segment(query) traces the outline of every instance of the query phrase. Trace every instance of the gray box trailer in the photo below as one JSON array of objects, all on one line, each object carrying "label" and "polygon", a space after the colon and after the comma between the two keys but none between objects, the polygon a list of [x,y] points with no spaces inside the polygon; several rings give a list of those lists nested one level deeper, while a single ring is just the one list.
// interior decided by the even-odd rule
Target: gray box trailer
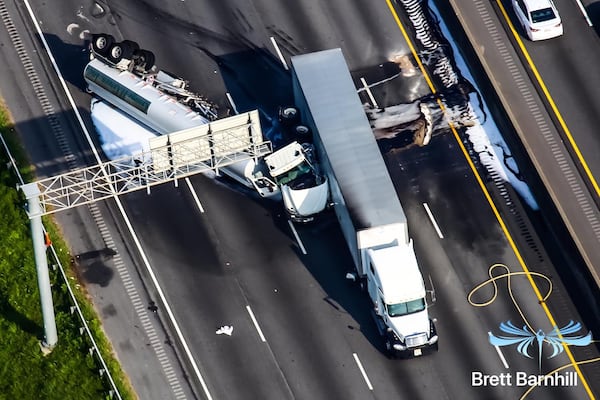
[{"label": "gray box trailer", "polygon": [[327,176],[335,213],[354,262],[357,274],[365,282],[374,307],[375,319],[390,353],[412,351],[414,355],[420,355],[422,348],[432,346],[436,348],[438,339],[433,322],[429,319],[425,297],[426,293],[422,277],[408,232],[407,220],[368,121],[343,55],[339,48],[292,57],[292,72],[295,103],[302,111],[303,123],[311,128],[316,149],[324,172]]}]

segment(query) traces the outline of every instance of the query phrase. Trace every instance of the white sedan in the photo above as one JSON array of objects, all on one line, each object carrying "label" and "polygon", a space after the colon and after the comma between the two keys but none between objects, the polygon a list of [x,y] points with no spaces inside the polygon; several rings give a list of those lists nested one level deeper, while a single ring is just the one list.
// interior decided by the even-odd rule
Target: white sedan
[{"label": "white sedan", "polygon": [[563,35],[563,27],[561,19],[555,6],[552,0],[513,0],[512,2],[515,13],[520,23],[530,40],[534,41],[548,39]]}]

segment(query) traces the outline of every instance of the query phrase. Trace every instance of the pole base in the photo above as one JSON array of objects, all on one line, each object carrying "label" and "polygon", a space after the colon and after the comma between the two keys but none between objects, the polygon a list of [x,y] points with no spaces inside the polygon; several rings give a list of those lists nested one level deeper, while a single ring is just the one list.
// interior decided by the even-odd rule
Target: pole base
[{"label": "pole base", "polygon": [[43,355],[46,356],[48,355],[54,350],[55,346],[50,346],[50,345],[46,343],[47,342],[43,340],[39,342],[39,344],[40,348]]}]

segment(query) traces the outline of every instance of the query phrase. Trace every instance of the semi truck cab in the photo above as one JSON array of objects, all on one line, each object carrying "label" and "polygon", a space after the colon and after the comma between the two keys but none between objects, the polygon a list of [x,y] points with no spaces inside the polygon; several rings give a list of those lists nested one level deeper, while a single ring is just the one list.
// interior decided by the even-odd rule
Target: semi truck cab
[{"label": "semi truck cab", "polygon": [[298,222],[311,222],[315,216],[326,208],[329,194],[327,179],[316,167],[311,143],[303,143],[293,142],[264,158],[270,174],[280,188],[285,208],[291,219]]},{"label": "semi truck cab", "polygon": [[423,347],[436,346],[438,339],[434,326],[429,317],[427,307],[425,286],[413,251],[412,242],[407,246],[394,246],[377,249],[370,249],[365,253],[369,266],[366,272],[366,284],[368,292],[374,306],[374,317],[381,335],[385,338],[386,351],[392,355],[409,352],[416,356],[421,355]]}]

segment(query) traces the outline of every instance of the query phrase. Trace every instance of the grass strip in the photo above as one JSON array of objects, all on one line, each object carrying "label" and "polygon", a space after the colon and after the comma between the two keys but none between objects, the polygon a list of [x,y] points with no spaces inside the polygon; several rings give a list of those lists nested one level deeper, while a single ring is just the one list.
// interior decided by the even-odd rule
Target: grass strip
[{"label": "grass strip", "polygon": [[[28,218],[25,211],[25,200],[21,192],[17,191],[18,179],[10,164],[8,155],[2,147],[0,154],[0,399],[44,399],[48,400],[81,399],[109,399],[111,387],[105,374],[100,374],[101,365],[96,356],[90,352],[91,343],[86,334],[80,334],[81,321],[76,313],[71,313],[72,301],[68,293],[67,287],[59,271],[50,270],[55,314],[59,340],[57,345],[49,355],[43,355],[39,344],[44,334],[34,258]],[[71,269],[69,250],[52,218],[44,217],[44,225],[49,233],[82,311],[104,360],[123,399],[132,400],[137,398],[120,366],[104,333],[100,322],[82,286],[77,283],[76,275]],[[34,174],[21,145],[6,107],[0,103],[0,130],[17,164],[25,182],[32,182]],[[56,263],[50,259],[49,264]]]}]

